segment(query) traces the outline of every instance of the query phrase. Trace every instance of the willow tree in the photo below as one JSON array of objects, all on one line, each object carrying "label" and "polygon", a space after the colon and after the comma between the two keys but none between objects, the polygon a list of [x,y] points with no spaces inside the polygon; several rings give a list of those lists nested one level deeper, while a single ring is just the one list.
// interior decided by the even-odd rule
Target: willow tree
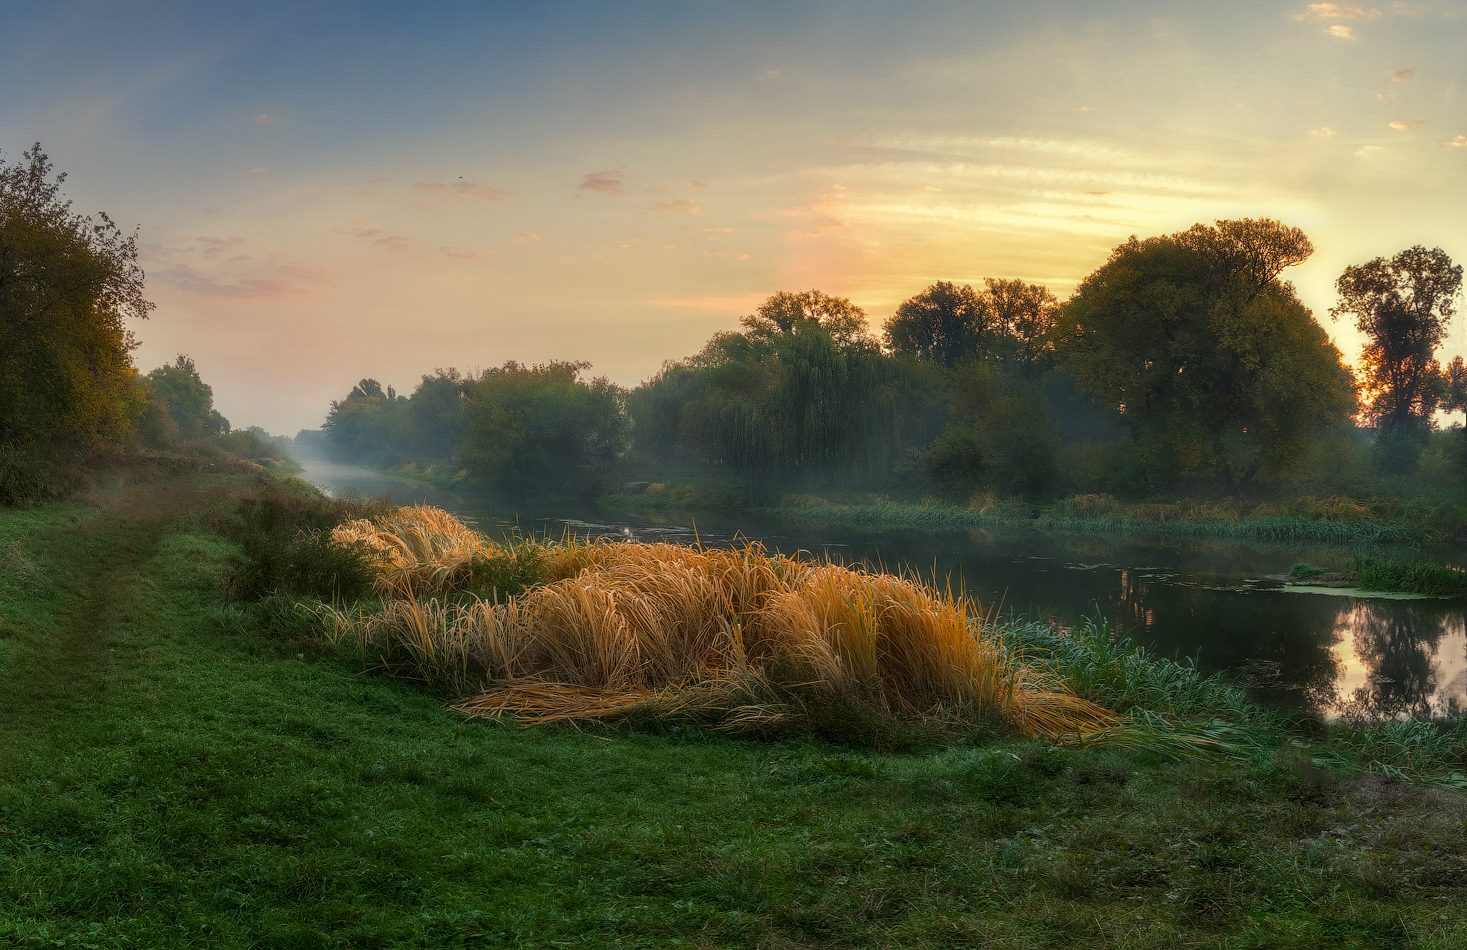
[{"label": "willow tree", "polygon": [[1082,387],[1126,422],[1138,444],[1155,455],[1156,483],[1211,471],[1227,491],[1245,490],[1260,471],[1282,471],[1299,461],[1314,429],[1343,423],[1354,410],[1353,379],[1327,335],[1279,274],[1307,258],[1313,249],[1303,232],[1269,219],[1201,223],[1184,232],[1140,241],[1134,237],[1114,250],[1106,264],[1085,279],[1060,314],[1056,336],[1061,362]]}]

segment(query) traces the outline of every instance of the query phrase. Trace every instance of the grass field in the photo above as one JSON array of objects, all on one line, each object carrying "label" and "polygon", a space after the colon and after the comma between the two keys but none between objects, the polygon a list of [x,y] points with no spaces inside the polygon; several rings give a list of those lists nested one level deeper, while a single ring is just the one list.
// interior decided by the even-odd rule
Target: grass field
[{"label": "grass field", "polygon": [[1206,947],[1453,948],[1467,945],[1467,804],[1460,793],[1316,765],[1327,749],[1288,739],[1250,758],[1165,760],[1150,752],[1073,750],[1015,738],[942,749],[873,750],[798,739],[766,743],[653,725],[638,731],[463,719],[422,685],[364,673],[356,654],[332,649],[285,610],[225,603],[240,551],[213,528],[256,483],[240,476],[197,475],[101,492],[90,499],[0,513],[0,946],[33,947]]}]

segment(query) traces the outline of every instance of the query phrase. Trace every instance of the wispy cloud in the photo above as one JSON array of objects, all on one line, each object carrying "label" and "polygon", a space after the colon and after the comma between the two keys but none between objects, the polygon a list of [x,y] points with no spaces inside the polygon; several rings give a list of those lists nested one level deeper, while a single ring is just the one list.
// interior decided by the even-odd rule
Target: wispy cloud
[{"label": "wispy cloud", "polygon": [[1301,21],[1311,20],[1320,21],[1348,20],[1353,21],[1367,21],[1379,18],[1383,14],[1379,9],[1363,7],[1355,4],[1328,2],[1318,2],[1309,4],[1305,12],[1294,15],[1294,19]]},{"label": "wispy cloud", "polygon": [[1321,126],[1321,127],[1311,130],[1310,135],[1318,137],[1332,137],[1337,134],[1337,130],[1329,126]]},{"label": "wispy cloud", "polygon": [[1415,70],[1410,68],[1403,68],[1395,71],[1390,75],[1389,80],[1394,83],[1408,83],[1412,82],[1415,76]]},{"label": "wispy cloud", "polygon": [[654,211],[694,214],[698,214],[701,208],[689,199],[683,198],[674,198],[672,201],[658,204],[653,207]]},{"label": "wispy cloud", "polygon": [[522,232],[510,240],[510,243],[517,244],[521,244],[540,240],[540,235],[530,232]]},{"label": "wispy cloud", "polygon": [[577,187],[577,191],[589,191],[612,196],[621,195],[624,191],[624,176],[622,172],[616,171],[586,173],[581,184]]},{"label": "wispy cloud", "polygon": [[370,241],[371,243],[388,251],[396,252],[409,249],[410,245],[409,239],[403,236],[390,234],[382,229],[366,227],[366,222],[358,221],[353,224],[357,227],[353,233],[357,238]]},{"label": "wispy cloud", "polygon": [[252,122],[263,125],[275,124],[276,120],[272,117],[265,113],[260,113],[251,117]]},{"label": "wispy cloud", "polygon": [[1444,144],[1450,147],[1463,148],[1467,148],[1467,135],[1456,135],[1454,139]]},{"label": "wispy cloud", "polygon": [[245,239],[235,236],[220,238],[209,236],[200,236],[195,242],[202,248],[201,255],[206,258],[215,259],[243,244]]},{"label": "wispy cloud", "polygon": [[219,279],[188,265],[179,264],[166,269],[150,273],[149,278],[190,293],[239,300],[259,301],[266,300],[307,299],[317,296],[315,291],[288,280],[269,278],[245,278],[231,281]]},{"label": "wispy cloud", "polygon": [[1325,32],[1334,37],[1344,39],[1353,39],[1353,31],[1351,27],[1341,24],[1336,24],[1327,28]]},{"label": "wispy cloud", "polygon": [[473,250],[462,248],[455,246],[445,246],[439,248],[440,253],[451,258],[471,260],[476,260],[480,259],[481,255]]},{"label": "wispy cloud", "polygon": [[1425,125],[1424,120],[1417,119],[1409,121],[1393,121],[1389,123],[1389,127],[1395,130],[1403,132],[1408,132],[1417,127]]},{"label": "wispy cloud", "polygon": [[461,179],[453,183],[440,183],[418,182],[413,186],[420,191],[433,196],[454,196],[474,199],[486,202],[498,201],[505,197],[506,193],[493,187],[481,185]]}]

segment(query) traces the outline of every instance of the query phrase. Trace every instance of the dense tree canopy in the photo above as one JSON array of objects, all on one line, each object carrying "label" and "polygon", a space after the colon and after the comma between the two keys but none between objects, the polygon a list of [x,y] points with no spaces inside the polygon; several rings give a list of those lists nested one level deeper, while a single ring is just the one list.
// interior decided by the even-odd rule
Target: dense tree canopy
[{"label": "dense tree canopy", "polygon": [[940,281],[901,304],[885,325],[884,340],[890,351],[952,368],[959,360],[977,358],[991,332],[991,313],[986,301],[971,287]]},{"label": "dense tree canopy", "polygon": [[228,434],[231,424],[213,407],[213,389],[202,380],[192,360],[180,353],[174,363],[152,370],[145,378],[149,395],[163,406],[177,433],[185,438],[196,439],[206,436],[218,437]]},{"label": "dense tree canopy", "polygon": [[610,461],[626,449],[627,431],[623,392],[602,376],[587,383],[579,378],[588,363],[560,361],[526,367],[513,361],[463,380],[466,433],[460,450],[464,463],[473,474],[502,487],[544,489],[594,485]]},{"label": "dense tree canopy", "polygon": [[1389,259],[1377,258],[1363,265],[1347,267],[1335,284],[1340,298],[1332,316],[1351,315],[1368,340],[1362,354],[1365,417],[1388,436],[1410,430],[1428,430],[1440,395],[1441,373],[1434,354],[1454,313],[1464,270],[1439,248],[1428,250],[1419,245],[1402,251]]},{"label": "dense tree canopy", "polygon": [[906,355],[951,368],[962,360],[991,359],[1031,368],[1048,355],[1058,307],[1056,299],[1045,287],[1016,280],[999,280],[986,278],[984,291],[940,281],[901,304],[885,325],[884,341],[893,354]]},{"label": "dense tree canopy", "polygon": [[1134,238],[1114,250],[1107,263],[1085,280],[1063,310],[1057,333],[1063,363],[1083,387],[1125,419],[1135,436],[1155,453],[1154,463],[1161,476],[1181,477],[1211,467],[1229,490],[1246,486],[1261,466],[1279,470],[1297,460],[1312,428],[1344,422],[1355,406],[1351,377],[1325,332],[1277,274],[1307,256],[1310,247],[1301,232],[1267,219],[1195,226],[1187,232],[1140,241]]},{"label": "dense tree canopy", "polygon": [[749,339],[768,342],[782,336],[788,336],[813,324],[823,329],[838,346],[874,345],[868,330],[865,312],[847,299],[828,295],[815,289],[802,292],[778,292],[761,304],[754,314],[742,318],[741,322]]},{"label": "dense tree canopy", "polygon": [[136,235],[127,236],[103,213],[94,218],[75,214],[60,192],[65,175],[52,175],[52,165],[38,144],[25,154],[23,163],[0,163],[0,441],[43,444],[65,438],[113,442],[125,436],[144,409],[129,354],[134,344],[124,320],[146,317],[152,306],[143,296],[143,272],[138,263]]},{"label": "dense tree canopy", "polygon": [[907,451],[933,437],[933,414],[940,410],[931,380],[921,367],[902,364],[882,354],[864,330],[864,315],[847,301],[810,290],[802,294],[776,293],[743,322],[744,332],[717,334],[696,357],[669,365],[635,395],[631,408],[637,421],[636,443],[642,455],[681,456],[734,469],[756,485],[867,484],[879,479]]}]

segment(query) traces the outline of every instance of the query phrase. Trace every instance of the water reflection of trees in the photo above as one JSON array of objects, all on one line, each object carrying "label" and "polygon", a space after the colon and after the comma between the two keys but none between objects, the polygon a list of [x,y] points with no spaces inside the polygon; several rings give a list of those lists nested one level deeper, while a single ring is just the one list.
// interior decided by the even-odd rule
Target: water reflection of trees
[{"label": "water reflection of trees", "polygon": [[1407,717],[1425,718],[1446,713],[1447,697],[1441,694],[1437,657],[1440,645],[1462,650],[1461,614],[1409,608],[1395,603],[1356,603],[1341,612],[1335,626],[1342,648],[1351,652],[1364,668],[1365,681],[1337,700],[1336,710],[1347,718],[1379,720]]},{"label": "water reflection of trees", "polygon": [[1133,637],[1163,656],[1196,657],[1204,671],[1228,671],[1269,704],[1304,710],[1331,709],[1335,704],[1335,686],[1340,670],[1334,651],[1336,619],[1342,602],[1336,599],[1270,592],[1226,592],[1179,584],[1165,575],[1148,578],[1135,572],[1123,571],[1115,595],[1103,607],[1122,635]]}]

